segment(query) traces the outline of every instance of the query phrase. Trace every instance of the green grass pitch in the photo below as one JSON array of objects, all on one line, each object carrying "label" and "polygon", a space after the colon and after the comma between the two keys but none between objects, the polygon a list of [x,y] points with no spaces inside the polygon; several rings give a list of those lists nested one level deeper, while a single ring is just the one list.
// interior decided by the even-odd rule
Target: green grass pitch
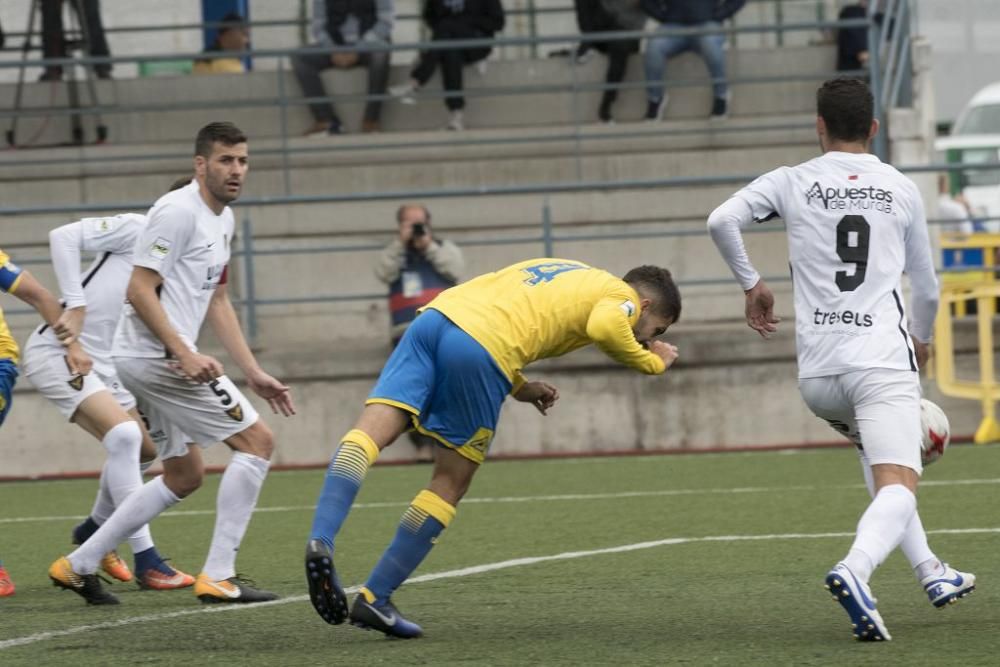
[{"label": "green grass pitch", "polygon": [[[305,598],[302,554],[324,471],[274,472],[266,484],[238,560],[239,571],[285,597],[276,604],[236,609],[200,605],[191,591],[145,592],[119,582],[112,587],[123,603],[115,608],[88,608],[80,597],[52,588],[45,573],[49,562],[69,550],[69,529],[89,510],[97,483],[93,480],[0,484],[0,554],[18,586],[16,597],[0,600],[0,665],[474,665],[995,665],[999,624],[1000,452],[996,447],[956,447],[926,472],[918,506],[936,552],[958,568],[978,574],[978,591],[958,604],[940,611],[931,607],[901,554],[893,554],[871,582],[894,641],[886,644],[854,643],[847,616],[822,588],[823,575],[849,548],[854,527],[867,499],[856,458],[850,450],[601,458],[486,463],[452,524],[415,577],[394,596],[402,611],[424,626],[424,639],[392,642],[375,633],[323,624]],[[393,534],[401,512],[430,475],[427,466],[375,467],[338,541],[337,566],[346,585],[362,582]],[[213,525],[217,477],[210,477],[198,493],[154,522],[153,533],[160,550],[184,570],[196,575],[204,560]]]}]

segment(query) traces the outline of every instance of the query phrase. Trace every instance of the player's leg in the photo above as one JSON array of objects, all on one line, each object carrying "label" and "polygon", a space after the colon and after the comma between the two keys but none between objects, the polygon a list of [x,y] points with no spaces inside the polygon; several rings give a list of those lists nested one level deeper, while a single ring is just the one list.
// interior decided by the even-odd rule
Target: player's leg
[{"label": "player's leg", "polygon": [[339,624],[346,620],[348,613],[347,598],[339,581],[333,561],[335,539],[371,466],[382,449],[390,445],[406,430],[412,419],[429,403],[435,380],[434,357],[440,334],[450,322],[437,311],[430,310],[418,316],[407,330],[384,367],[355,426],[344,436],[328,467],[317,505],[305,555],[306,576],[311,600],[318,614],[328,623]]},{"label": "player's leg", "polygon": [[[827,573],[825,584],[850,617],[855,638],[867,640],[889,640],[890,636],[878,611],[867,583],[867,577],[858,578],[842,561]],[[857,447],[862,442],[863,432],[858,426],[856,407],[848,391],[844,376],[828,376],[824,377],[802,379],[799,383],[801,395],[812,412],[829,423],[834,428],[849,438]],[[860,521],[856,538],[862,536],[862,526]]]},{"label": "player's leg", "polygon": [[[13,389],[18,373],[16,365],[9,359],[0,359],[0,425],[1,427],[10,409]],[[0,597],[14,596],[15,586],[1,560],[0,563]]]},{"label": "player's leg", "polygon": [[[974,591],[976,578],[974,574],[959,571],[940,560],[930,547],[919,513],[915,512],[904,533],[900,548],[910,564],[916,578],[920,583],[932,604],[939,608],[955,602]],[[866,486],[871,496],[875,497],[875,487],[871,467],[863,450],[859,450],[859,454]]]},{"label": "player's leg", "polygon": [[[222,476],[217,497],[216,522],[206,562],[197,580],[195,592],[201,601],[206,603],[225,602],[258,602],[276,599],[276,594],[256,589],[247,582],[236,578],[235,562],[237,553],[250,521],[270,464],[274,443],[273,433],[266,423],[258,419],[247,428],[225,439],[226,444],[233,450],[233,455]],[[234,387],[225,390],[235,391]]]},{"label": "player's leg", "polygon": [[404,513],[394,538],[376,565],[356,598],[350,614],[352,624],[360,627],[375,629],[395,637],[414,638],[422,635],[422,629],[418,624],[403,617],[391,600],[392,593],[411,575],[427,556],[442,533],[450,524],[456,513],[456,505],[464,495],[479,465],[452,449],[438,447],[435,452],[435,461],[432,479],[427,488],[418,493]]},{"label": "player's leg", "polygon": [[434,437],[439,443],[432,478],[427,488],[418,493],[402,517],[394,538],[357,596],[351,612],[353,624],[378,630],[388,635],[405,638],[419,637],[422,633],[420,626],[404,618],[392,603],[391,596],[425,559],[442,532],[453,520],[458,502],[465,494],[478,467],[484,460],[494,433],[503,401],[512,387],[483,347],[459,328],[451,324],[442,334],[435,360],[436,385],[430,405],[418,418],[418,430]]}]

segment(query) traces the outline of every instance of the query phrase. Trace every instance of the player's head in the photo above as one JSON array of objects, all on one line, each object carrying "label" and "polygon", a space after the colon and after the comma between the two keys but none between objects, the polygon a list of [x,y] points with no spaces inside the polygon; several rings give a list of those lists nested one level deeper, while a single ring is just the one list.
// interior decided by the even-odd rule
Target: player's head
[{"label": "player's head", "polygon": [[817,91],[817,131],[823,151],[834,150],[830,147],[846,143],[860,144],[866,147],[878,130],[878,123],[874,116],[874,100],[869,86],[863,81],[856,78],[840,77],[826,81]]},{"label": "player's head", "polygon": [[661,335],[679,319],[681,311],[681,299],[679,291],[669,271],[664,268],[648,265],[644,265],[630,270],[622,279],[635,289],[640,299],[640,318],[633,328],[637,341],[645,343]]},{"label": "player's head", "polygon": [[196,178],[204,191],[222,205],[228,204],[239,197],[248,168],[248,151],[246,135],[231,122],[213,122],[203,127],[196,137],[194,165]]}]

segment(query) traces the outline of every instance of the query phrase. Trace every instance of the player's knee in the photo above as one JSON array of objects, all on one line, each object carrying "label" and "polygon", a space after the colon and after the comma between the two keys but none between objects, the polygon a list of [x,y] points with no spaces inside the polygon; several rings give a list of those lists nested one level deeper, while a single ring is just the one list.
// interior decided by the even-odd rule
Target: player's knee
[{"label": "player's knee", "polygon": [[181,472],[165,472],[164,478],[164,482],[173,493],[180,498],[184,498],[195,492],[202,485],[204,477],[203,471],[199,470],[192,470]]},{"label": "player's knee", "polygon": [[246,438],[245,440],[246,448],[240,450],[267,460],[270,460],[273,453],[274,445],[274,436],[273,432],[267,424],[259,420],[256,424],[245,432]]}]

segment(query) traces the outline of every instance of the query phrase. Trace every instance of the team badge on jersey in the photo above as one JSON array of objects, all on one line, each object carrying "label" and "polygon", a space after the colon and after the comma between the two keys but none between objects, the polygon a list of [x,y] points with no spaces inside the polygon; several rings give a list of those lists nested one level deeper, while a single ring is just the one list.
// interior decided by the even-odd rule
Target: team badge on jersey
[{"label": "team badge on jersey", "polygon": [[169,253],[172,245],[171,241],[162,237],[158,237],[151,245],[148,253],[150,257],[161,260],[165,258]]},{"label": "team badge on jersey", "polygon": [[230,408],[225,411],[228,416],[234,420],[238,422],[242,422],[244,418],[244,414],[241,405],[237,404],[231,408]]}]

